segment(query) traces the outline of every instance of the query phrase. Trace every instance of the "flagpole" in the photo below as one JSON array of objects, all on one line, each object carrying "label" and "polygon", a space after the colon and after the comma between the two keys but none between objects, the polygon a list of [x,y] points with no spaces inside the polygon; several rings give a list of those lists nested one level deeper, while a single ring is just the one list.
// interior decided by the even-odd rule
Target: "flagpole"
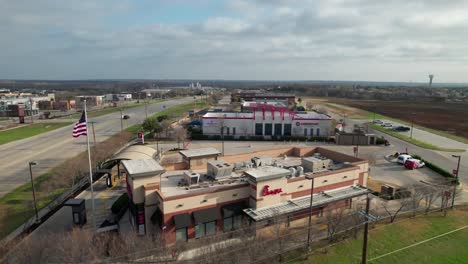
[{"label": "flagpole", "polygon": [[87,146],[89,165],[89,169],[90,185],[91,189],[92,205],[92,222],[93,226],[92,230],[94,231],[96,227],[95,216],[95,211],[94,196],[92,170],[91,157],[90,150],[89,137],[88,122],[87,113],[86,102],[86,98],[84,101],[85,123],[86,121],[86,130],[87,136],[86,134],[87,142]]}]

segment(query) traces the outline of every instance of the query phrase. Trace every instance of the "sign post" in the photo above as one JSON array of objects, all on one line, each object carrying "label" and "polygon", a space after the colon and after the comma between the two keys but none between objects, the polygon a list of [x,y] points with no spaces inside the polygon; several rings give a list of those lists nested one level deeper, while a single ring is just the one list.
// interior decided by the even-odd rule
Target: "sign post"
[{"label": "sign post", "polygon": [[140,131],[137,133],[137,142],[140,144],[144,144],[144,133]]}]

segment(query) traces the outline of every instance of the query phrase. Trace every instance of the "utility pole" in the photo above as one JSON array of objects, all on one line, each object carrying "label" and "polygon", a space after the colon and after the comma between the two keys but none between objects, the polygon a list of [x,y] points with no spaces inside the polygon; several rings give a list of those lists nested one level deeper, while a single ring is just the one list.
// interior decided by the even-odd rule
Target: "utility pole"
[{"label": "utility pole", "polygon": [[145,116],[146,120],[148,117],[148,113],[147,109],[148,105],[149,102],[146,100],[145,101]]},{"label": "utility pole", "polygon": [[30,100],[30,111],[31,109],[30,113],[31,119],[31,123],[33,123],[33,101],[31,97]]},{"label": "utility pole", "polygon": [[311,174],[305,176],[307,180],[308,179],[311,180],[310,200],[309,211],[308,227],[307,246],[307,250],[309,251],[311,250],[310,246],[311,242],[311,234],[312,216],[313,198],[314,180],[314,176]]},{"label": "utility pole", "polygon": [[410,139],[412,139],[413,133],[414,119],[414,113],[410,114],[412,115],[411,122],[411,128]]},{"label": "utility pole", "polygon": [[121,129],[121,133],[123,130],[123,115],[121,107],[119,110],[120,112],[120,117]]},{"label": "utility pole", "polygon": [[36,218],[36,223],[39,223],[38,211],[36,202],[35,191],[33,178],[32,173],[32,167],[33,165],[37,165],[37,162],[33,161],[30,161],[29,163],[30,177],[32,188],[33,200],[35,212]]},{"label": "utility pole", "polygon": [[224,126],[222,126],[221,129],[222,143],[222,156],[224,156]]},{"label": "utility pole", "polygon": [[369,220],[367,217],[369,214],[370,203],[370,199],[368,195],[367,194],[366,201],[366,220],[364,228],[363,242],[362,253],[362,259],[361,264],[366,264],[367,262],[367,254],[368,240],[368,236]]},{"label": "utility pole", "polygon": [[455,196],[456,190],[458,184],[459,178],[459,170],[461,159],[461,155],[452,155],[452,157],[457,158],[458,158],[458,160],[456,172],[455,176],[456,176],[455,180],[454,187],[452,195],[452,200],[451,207],[453,210],[455,200]]},{"label": "utility pole", "polygon": [[94,146],[96,146],[96,138],[95,134],[94,123],[97,123],[93,121],[89,121],[88,123],[90,123],[92,127],[93,138]]}]

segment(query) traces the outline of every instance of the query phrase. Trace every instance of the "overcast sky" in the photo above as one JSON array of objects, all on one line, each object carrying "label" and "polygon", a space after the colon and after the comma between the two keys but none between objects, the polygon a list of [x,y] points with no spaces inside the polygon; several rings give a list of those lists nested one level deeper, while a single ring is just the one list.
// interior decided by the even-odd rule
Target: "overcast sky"
[{"label": "overcast sky", "polygon": [[468,82],[468,1],[454,0],[312,0],[259,0],[255,1],[235,0],[218,1],[202,0],[118,0],[79,0],[75,1],[53,0],[0,0],[0,79],[93,79],[116,78],[181,79],[321,80],[409,81],[426,82],[428,73],[435,73],[435,82]]}]

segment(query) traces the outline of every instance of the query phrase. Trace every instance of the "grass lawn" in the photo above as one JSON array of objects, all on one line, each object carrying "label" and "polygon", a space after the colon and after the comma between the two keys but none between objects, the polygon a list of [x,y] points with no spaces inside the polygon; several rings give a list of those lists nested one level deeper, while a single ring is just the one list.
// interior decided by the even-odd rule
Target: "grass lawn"
[{"label": "grass lawn", "polygon": [[383,127],[377,124],[374,124],[370,123],[369,125],[376,130],[377,130],[395,137],[410,143],[414,144],[414,145],[428,149],[443,151],[452,152],[463,152],[466,150],[462,149],[458,149],[444,148],[438,147],[433,145],[413,138],[413,139],[407,136],[403,135],[398,132]]},{"label": "grass lawn", "polygon": [[12,129],[0,132],[0,144],[10,143],[9,142],[26,138],[33,136],[53,130],[72,124],[72,122],[62,122],[58,123],[35,123],[30,125]]},{"label": "grass lawn", "polygon": [[[2,239],[21,225],[34,215],[34,212],[31,183],[28,182],[17,188],[11,192],[0,198],[0,239]],[[51,190],[47,190],[47,180],[52,176],[50,173],[46,173],[34,179],[38,210],[44,207],[65,191],[66,190],[62,188]]]},{"label": "grass lawn", "polygon": [[[391,252],[434,237],[467,225],[468,225],[468,212],[466,209],[462,210],[449,211],[447,217],[443,217],[441,213],[433,213],[428,216],[421,216],[411,219],[402,220],[393,224],[381,224],[370,230],[369,234],[368,255],[368,263],[390,264],[399,263],[429,263],[433,264],[464,263],[468,263],[468,250],[466,250],[468,243],[468,228],[452,233],[380,258],[378,257]],[[362,244],[362,237],[356,240],[350,239],[328,248],[327,252],[323,250],[318,250],[310,256],[308,261],[299,260],[302,253],[297,251],[288,256],[292,263],[360,263]]]}]

